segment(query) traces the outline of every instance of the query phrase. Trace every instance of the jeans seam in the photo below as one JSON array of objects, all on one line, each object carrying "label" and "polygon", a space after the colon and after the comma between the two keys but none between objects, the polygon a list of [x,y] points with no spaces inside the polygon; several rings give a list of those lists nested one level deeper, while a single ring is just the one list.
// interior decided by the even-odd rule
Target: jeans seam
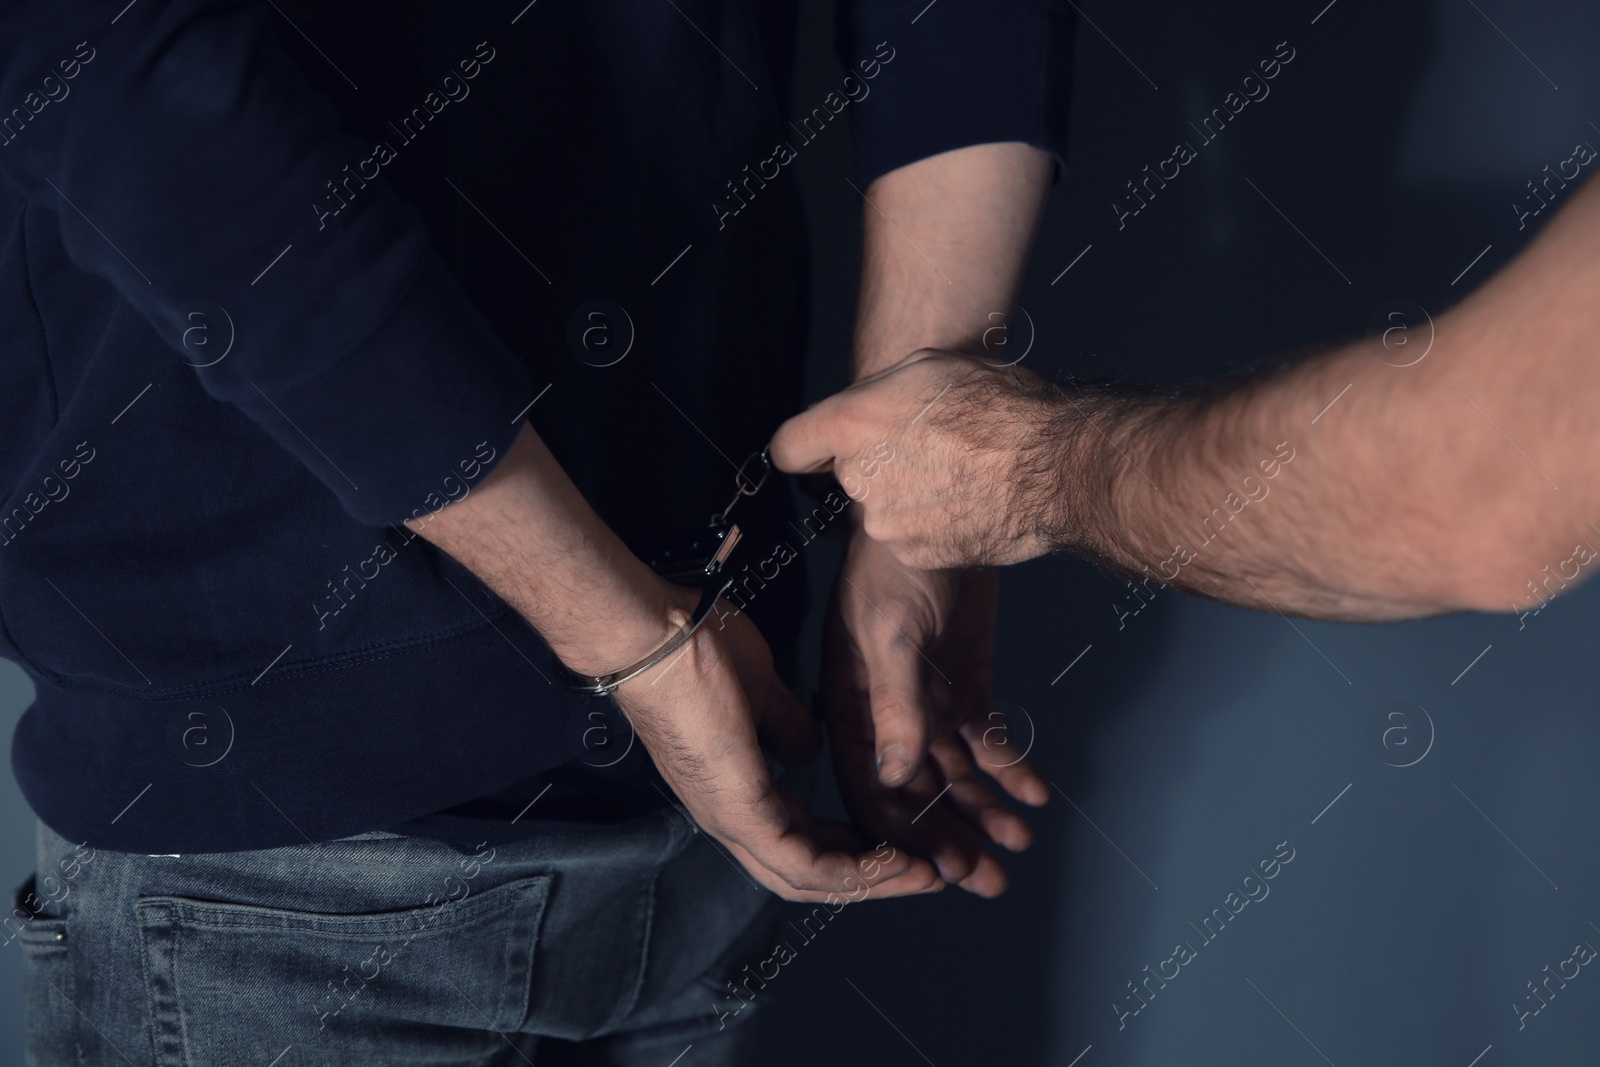
[{"label": "jeans seam", "polygon": [[608,1024],[607,1029],[618,1026],[632,1014],[636,1007],[644,986],[647,970],[651,963],[651,939],[654,927],[656,887],[662,868],[658,867],[650,879],[641,897],[641,903],[636,912],[636,920],[639,930],[639,961],[634,981],[629,991]]},{"label": "jeans seam", "polygon": [[[136,918],[140,931],[141,951],[140,955],[150,1014],[150,1038],[153,1061],[158,1067],[186,1067],[186,1043],[176,981],[177,926],[171,908],[161,905],[151,907],[135,906]],[[161,917],[156,921],[146,921],[146,915]]]},{"label": "jeans seam", "polygon": [[533,1004],[532,988],[539,940],[542,934],[544,920],[551,898],[557,887],[558,876],[554,871],[532,876],[543,880],[533,891],[521,894],[513,909],[503,972],[506,976],[499,1009],[499,1021],[505,1030],[519,1031],[528,1026]]},{"label": "jeans seam", "polygon": [[657,887],[662,874],[685,849],[697,831],[671,807],[659,812],[668,830],[667,839],[656,859],[653,872],[641,895],[635,914],[639,937],[639,961],[633,985],[599,1032],[605,1033],[617,1031],[637,1009],[653,959],[651,950],[655,919]]}]

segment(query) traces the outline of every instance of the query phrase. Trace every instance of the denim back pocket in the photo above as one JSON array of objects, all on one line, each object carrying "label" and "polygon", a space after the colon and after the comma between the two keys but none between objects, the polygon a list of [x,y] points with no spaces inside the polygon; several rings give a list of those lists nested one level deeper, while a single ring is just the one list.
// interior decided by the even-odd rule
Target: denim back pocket
[{"label": "denim back pocket", "polygon": [[414,909],[368,913],[319,913],[167,896],[143,898],[136,907],[142,937],[156,1062],[161,1065],[269,1062],[292,1045],[303,1050],[298,1062],[331,1062],[358,1046],[379,1047],[398,1030],[411,1032],[441,1060],[469,1056],[501,1042],[490,1030],[516,1030],[527,1017],[534,949],[550,888],[550,874],[522,878],[464,898]]}]

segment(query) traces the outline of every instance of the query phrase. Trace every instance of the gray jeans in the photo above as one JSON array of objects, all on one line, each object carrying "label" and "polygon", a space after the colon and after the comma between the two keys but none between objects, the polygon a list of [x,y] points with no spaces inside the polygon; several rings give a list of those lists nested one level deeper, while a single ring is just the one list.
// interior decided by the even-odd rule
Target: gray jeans
[{"label": "gray jeans", "polygon": [[757,887],[710,842],[671,809],[619,824],[551,834],[465,853],[441,842],[378,832],[320,844],[247,852],[150,857],[84,849],[39,826],[37,876],[21,889],[3,936],[19,941],[29,961],[29,1064],[300,1067],[391,1064],[520,1065],[588,1064],[708,1067],[751,1062],[752,1011],[726,1014],[727,979],[766,949],[777,899]]}]

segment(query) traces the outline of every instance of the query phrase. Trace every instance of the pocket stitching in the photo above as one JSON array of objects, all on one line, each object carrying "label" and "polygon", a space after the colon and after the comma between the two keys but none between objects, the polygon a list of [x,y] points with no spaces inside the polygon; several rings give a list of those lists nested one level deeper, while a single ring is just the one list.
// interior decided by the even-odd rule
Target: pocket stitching
[{"label": "pocket stitching", "polygon": [[647,970],[651,962],[651,938],[653,931],[657,883],[660,877],[659,868],[645,888],[640,905],[636,912],[636,928],[639,936],[640,956],[636,977],[630,991],[606,1025],[606,1029],[617,1026],[631,1014],[637,1005],[644,986]]},{"label": "pocket stitching", "polygon": [[[180,943],[185,932],[254,933],[311,936],[320,941],[362,941],[414,928],[419,936],[513,913],[506,951],[502,952],[498,1014],[491,1029],[505,1030],[520,1027],[530,1008],[530,993],[537,942],[554,878],[549,872],[516,878],[459,903],[473,906],[439,909],[453,913],[448,920],[416,928],[416,920],[431,908],[371,914],[306,912],[173,896],[141,898],[135,906],[143,947],[141,957],[150,1009],[155,1060],[162,1067],[186,1067],[193,1051],[178,973]],[[223,921],[241,908],[253,914],[239,915],[239,921]],[[277,922],[260,922],[262,915],[271,915]]]},{"label": "pocket stitching", "polygon": [[532,888],[535,883],[549,881],[549,875],[534,875],[498,885],[477,896],[465,898],[453,907],[435,908],[431,905],[403,910],[369,913],[334,913],[303,911],[175,896],[143,897],[135,907],[141,913],[159,911],[187,926],[223,930],[257,930],[265,932],[291,932],[337,937],[378,934],[407,929],[408,921],[431,913],[451,917],[430,924],[430,928],[444,928],[495,914],[515,906],[519,898],[518,893],[501,891],[516,888]]}]

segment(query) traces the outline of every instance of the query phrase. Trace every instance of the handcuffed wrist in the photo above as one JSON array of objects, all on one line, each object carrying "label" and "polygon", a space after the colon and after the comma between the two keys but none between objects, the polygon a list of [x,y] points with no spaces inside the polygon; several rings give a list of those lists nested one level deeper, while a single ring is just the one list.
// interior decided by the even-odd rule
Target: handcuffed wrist
[{"label": "handcuffed wrist", "polygon": [[680,606],[669,608],[668,619],[671,630],[664,641],[636,661],[602,674],[581,673],[565,667],[567,688],[595,696],[608,696],[623,684],[659,665],[685,645],[710,615],[717,599],[732,584],[728,582],[709,582],[700,591],[699,599],[693,610],[685,616]]},{"label": "handcuffed wrist", "polygon": [[621,592],[606,598],[593,619],[586,619],[581,627],[564,628],[559,635],[545,634],[561,665],[577,677],[593,678],[616,672],[622,666],[636,662],[668,641],[689,621],[696,607],[698,591],[660,579],[641,565],[644,583],[625,582]]}]

